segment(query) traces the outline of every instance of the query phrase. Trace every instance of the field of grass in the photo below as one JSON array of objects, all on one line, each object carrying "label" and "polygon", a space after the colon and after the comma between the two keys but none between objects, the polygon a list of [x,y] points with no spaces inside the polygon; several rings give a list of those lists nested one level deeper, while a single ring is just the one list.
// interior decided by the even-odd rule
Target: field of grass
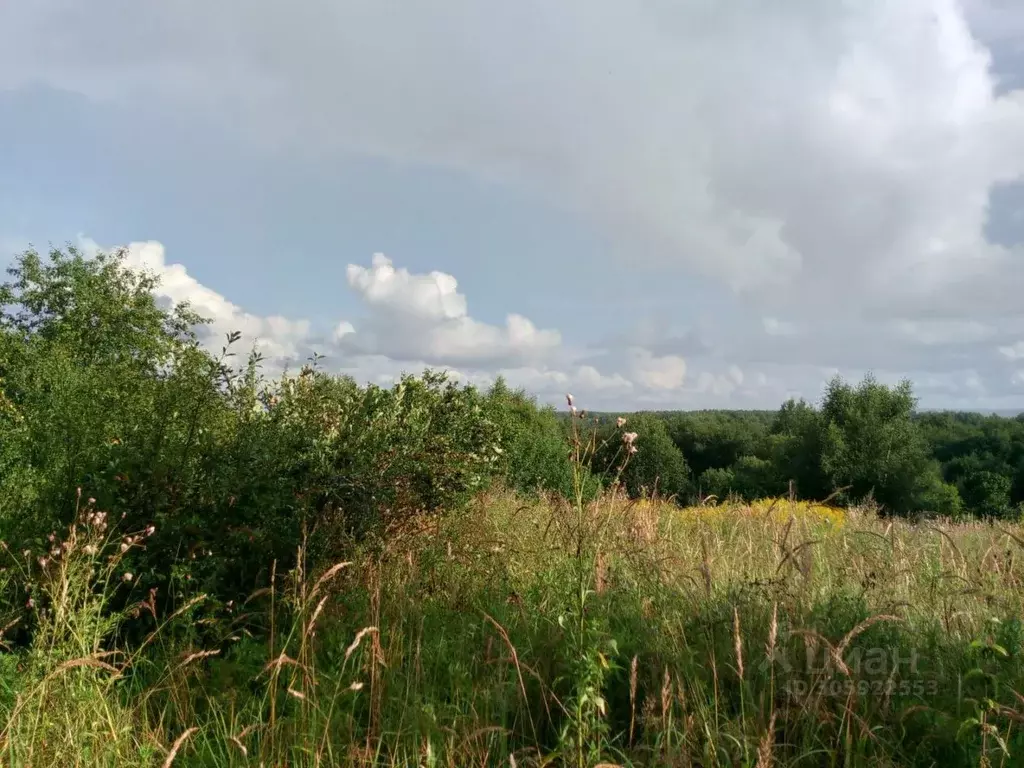
[{"label": "field of grass", "polygon": [[[14,766],[365,766],[614,765],[687,766],[972,766],[1021,764],[1024,675],[1021,620],[1024,531],[1009,527],[887,521],[871,513],[780,501],[681,509],[669,504],[604,498],[582,509],[561,500],[528,500],[497,490],[479,496],[467,511],[394,532],[384,550],[368,548],[322,572],[284,571],[243,604],[217,604],[180,581],[174,612],[162,616],[121,565],[124,553],[145,545],[147,533],[120,531],[83,500],[77,524],[52,542],[53,553],[4,551],[7,595],[34,583],[32,604],[6,621],[34,623],[31,646],[0,655],[0,764]],[[11,623],[4,636],[16,640],[20,624]]]}]

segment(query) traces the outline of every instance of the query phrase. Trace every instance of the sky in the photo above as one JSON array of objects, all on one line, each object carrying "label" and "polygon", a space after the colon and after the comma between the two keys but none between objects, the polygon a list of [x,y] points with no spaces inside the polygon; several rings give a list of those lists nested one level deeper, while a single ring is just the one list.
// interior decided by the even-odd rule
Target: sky
[{"label": "sky", "polygon": [[86,253],[126,247],[128,265],[158,272],[164,299],[189,302],[212,323],[202,332],[217,349],[230,330],[261,348],[271,368],[297,368],[316,351],[329,369],[381,384],[430,366],[484,387],[500,375],[553,404],[570,392],[589,409],[775,408],[788,396],[817,400],[832,375],[858,380],[869,371],[888,384],[909,377],[923,408],[1024,410],[1024,9],[1020,0],[614,0],[397,2],[393,0],[233,0],[142,3],[125,0],[0,2],[0,263],[27,249],[74,244]]}]

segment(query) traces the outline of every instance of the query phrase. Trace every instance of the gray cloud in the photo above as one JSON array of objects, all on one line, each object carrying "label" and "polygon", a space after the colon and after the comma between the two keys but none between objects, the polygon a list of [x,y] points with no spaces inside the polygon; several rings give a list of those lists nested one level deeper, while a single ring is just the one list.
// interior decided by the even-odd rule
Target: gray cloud
[{"label": "gray cloud", "polygon": [[[39,82],[80,93],[100,104],[116,104],[202,123],[269,150],[306,154],[354,152],[449,168],[524,188],[589,218],[639,270],[657,271],[663,281],[700,273],[730,287],[761,321],[756,325],[723,315],[710,333],[660,331],[603,345],[607,374],[683,393],[703,379],[705,391],[726,398],[760,380],[755,369],[775,366],[772,393],[817,380],[821,368],[899,370],[960,381],[933,380],[939,397],[1016,393],[1009,364],[995,350],[1024,339],[1022,252],[1010,224],[992,222],[991,189],[1015,184],[1024,173],[1024,97],[993,64],[990,46],[1013,53],[1024,31],[1024,16],[1010,0],[798,1],[788,3],[616,2],[400,4],[391,0],[320,0],[288,6],[263,0],[158,4],[43,0],[8,4],[0,13],[0,87],[16,88]],[[518,331],[449,318],[424,337],[408,336],[415,324],[372,312],[363,332],[340,345],[351,354],[466,363],[497,368],[530,363],[510,341]],[[961,382],[991,381],[984,393]],[[283,325],[284,343],[299,330]]]}]

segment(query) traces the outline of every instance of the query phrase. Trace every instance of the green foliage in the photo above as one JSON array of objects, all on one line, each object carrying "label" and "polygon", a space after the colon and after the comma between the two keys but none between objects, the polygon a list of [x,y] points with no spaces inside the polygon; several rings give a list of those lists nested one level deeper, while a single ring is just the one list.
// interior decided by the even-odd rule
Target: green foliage
[{"label": "green foliage", "polygon": [[844,488],[844,498],[856,500],[871,497],[889,511],[899,514],[920,509],[922,492],[938,472],[928,453],[927,446],[912,417],[916,403],[909,381],[890,389],[868,376],[859,386],[853,387],[837,378],[829,384],[821,411],[823,431],[821,465],[834,488]]},{"label": "green foliage", "polygon": [[685,457],[690,468],[695,475],[700,475],[710,468],[730,468],[743,457],[755,454],[762,442],[770,423],[770,415],[757,412],[703,411],[691,413],[668,414],[665,418],[667,429],[673,441]]},{"label": "green foliage", "polygon": [[[689,471],[684,457],[669,435],[664,420],[653,414],[640,412],[626,417],[624,426],[620,428],[612,424],[603,425],[597,432],[597,447],[593,463],[594,471],[608,479],[618,475],[630,496],[637,497],[653,493],[666,497],[679,496],[686,498],[689,488]],[[628,452],[622,438],[623,433],[633,433],[637,436],[635,442],[636,453],[632,454],[620,474],[617,469]]]},{"label": "green foliage", "polygon": [[497,424],[502,450],[500,472],[511,487],[528,494],[538,491],[559,492],[567,497],[571,496],[573,475],[565,427],[552,407],[538,407],[536,399],[521,390],[511,391],[504,380],[500,378],[487,394],[485,408],[489,418]]},{"label": "green foliage", "polygon": [[83,487],[104,509],[136,526],[156,525],[160,533],[140,556],[139,566],[165,591],[170,592],[171,565],[184,553],[188,564],[173,576],[224,594],[252,589],[274,561],[289,563],[304,528],[318,531],[316,546],[324,557],[339,551],[349,539],[359,540],[410,524],[419,515],[455,509],[491,481],[497,470],[501,436],[476,389],[456,386],[437,373],[404,378],[392,388],[361,387],[308,366],[298,375],[266,383],[260,372],[261,358],[254,352],[240,372],[228,365],[239,336],[232,333],[219,357],[202,350],[193,329],[203,322],[186,308],[161,309],[152,298],[153,279],[126,268],[118,254],[88,259],[72,250],[51,252],[48,262],[29,251],[10,270],[12,279],[0,289],[0,468],[0,535],[36,541],[72,519],[75,487]]},{"label": "green foliage", "polygon": [[990,471],[982,470],[967,474],[960,482],[960,494],[963,498],[965,503],[979,516],[989,518],[1004,518],[1016,517],[1016,514],[1011,514],[1011,505],[1010,501],[1011,481],[1008,477]]},{"label": "green foliage", "polygon": [[768,444],[768,451],[776,471],[776,480],[787,485],[792,481],[796,495],[801,498],[822,500],[834,490],[822,466],[822,418],[820,413],[804,401],[788,400],[780,409],[771,428]]},{"label": "green foliage", "polygon": [[[820,409],[792,400],[775,413],[633,414],[623,424],[570,411],[567,420],[499,381],[486,395],[430,371],[383,388],[327,374],[315,359],[297,374],[267,380],[257,351],[235,366],[236,333],[213,355],[199,343],[204,323],[186,307],[163,308],[152,299],[153,278],[125,268],[118,253],[89,259],[71,250],[23,254],[0,289],[0,539],[0,647],[0,761],[13,765],[95,765],[415,765],[512,764],[733,765],[814,763],[823,754],[843,765],[978,765],[1021,749],[1019,695],[1024,679],[1020,559],[1005,550],[1024,539],[1015,527],[1024,492],[1024,421],[962,415],[917,415],[910,387],[832,382]],[[1006,525],[921,526],[851,513],[807,519],[808,506],[679,509],[667,503],[625,504],[599,484],[618,478],[634,498],[654,491],[683,501],[699,492],[747,499],[788,494],[821,499],[842,485],[848,502],[871,495],[891,513],[997,517]],[[920,654],[920,668],[865,678],[853,659],[878,651]],[[810,700],[792,686],[844,686]],[[810,668],[815,646],[827,668]],[[495,480],[519,492],[493,490]]]}]

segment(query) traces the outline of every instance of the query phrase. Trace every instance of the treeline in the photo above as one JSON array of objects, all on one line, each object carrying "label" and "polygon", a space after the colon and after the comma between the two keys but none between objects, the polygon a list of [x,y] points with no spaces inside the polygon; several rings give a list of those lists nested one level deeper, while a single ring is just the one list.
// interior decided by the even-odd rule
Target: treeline
[{"label": "treeline", "polygon": [[916,416],[910,384],[889,388],[869,379],[856,386],[831,382],[820,407],[789,401],[776,413],[645,413],[574,420],[594,428],[575,450],[565,415],[499,383],[485,393],[429,372],[386,389],[326,373],[314,361],[296,374],[268,380],[256,353],[241,362],[233,355],[241,340],[233,334],[218,355],[209,353],[196,334],[204,322],[187,307],[163,308],[153,299],[154,277],[126,269],[118,253],[88,259],[71,249],[42,256],[30,250],[17,259],[0,291],[0,537],[45,549],[50,533],[68,525],[83,504],[91,503],[131,529],[157,529],[140,556],[139,569],[165,581],[184,580],[224,592],[249,589],[275,561],[286,562],[304,536],[319,556],[333,557],[354,542],[373,546],[443,510],[456,513],[472,495],[497,482],[525,492],[594,493],[616,477],[632,495],[657,492],[685,502],[733,494],[745,498],[786,495],[853,503],[872,498],[885,514],[969,514],[1014,518],[1024,495],[1024,425],[1021,421],[945,414]]},{"label": "treeline", "polygon": [[792,399],[776,411],[731,411],[663,412],[637,415],[601,414],[607,424],[622,416],[642,426],[649,462],[637,462],[630,473],[633,487],[655,488],[689,503],[731,497],[747,500],[790,495],[807,500],[833,499],[845,505],[873,501],[883,514],[1019,519],[1024,498],[1024,419],[974,413],[932,412],[918,413],[910,382],[889,388],[869,376],[857,386],[836,378],[827,385],[820,407]]},{"label": "treeline", "polygon": [[119,253],[87,258],[73,249],[20,255],[0,289],[0,539],[41,559],[84,509],[100,510],[123,531],[155,531],[132,551],[134,570],[163,596],[203,589],[226,599],[266,583],[271,568],[286,569],[304,540],[312,563],[349,554],[353,545],[377,548],[442,511],[456,515],[473,495],[495,483],[569,494],[574,478],[564,428],[552,409],[539,409],[530,398],[500,385],[485,393],[429,372],[384,388],[325,373],[315,359],[301,370],[269,379],[258,354],[235,357],[242,340],[233,333],[216,355],[199,342],[204,321],[187,307],[162,308],[154,299],[155,277],[126,268]]}]

